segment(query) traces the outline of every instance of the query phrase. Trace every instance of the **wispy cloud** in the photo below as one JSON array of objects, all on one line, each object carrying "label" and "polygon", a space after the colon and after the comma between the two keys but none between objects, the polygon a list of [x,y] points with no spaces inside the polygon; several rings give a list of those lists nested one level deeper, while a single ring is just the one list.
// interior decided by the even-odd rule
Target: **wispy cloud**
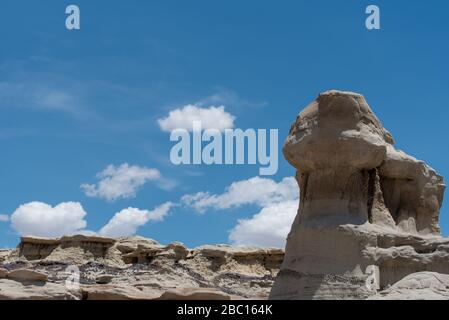
[{"label": "wispy cloud", "polygon": [[248,100],[243,98],[236,92],[227,88],[219,87],[215,89],[216,92],[208,96],[201,99],[196,103],[201,106],[208,105],[226,105],[231,106],[234,108],[256,108],[268,106],[268,102],[256,102]]},{"label": "wispy cloud", "polygon": [[[0,83],[0,109],[19,109],[46,112],[58,112],[70,115],[81,120],[88,118],[92,119],[100,125],[104,116],[101,109],[115,107],[114,103],[128,106],[125,102],[131,102],[134,96],[141,96],[144,91],[140,87],[137,91],[122,84],[96,79],[83,78],[72,71],[77,69],[76,63],[70,63],[46,57],[32,57],[28,59],[3,61],[0,65],[1,78]],[[98,96],[102,97],[103,104],[98,104]]]},{"label": "wispy cloud", "polygon": [[46,111],[58,111],[72,113],[77,113],[81,111],[81,104],[78,98],[63,88],[59,88],[49,83],[35,82],[31,82],[27,80],[21,81],[15,80],[17,81],[4,81],[0,82],[0,107],[9,108],[25,108]]}]

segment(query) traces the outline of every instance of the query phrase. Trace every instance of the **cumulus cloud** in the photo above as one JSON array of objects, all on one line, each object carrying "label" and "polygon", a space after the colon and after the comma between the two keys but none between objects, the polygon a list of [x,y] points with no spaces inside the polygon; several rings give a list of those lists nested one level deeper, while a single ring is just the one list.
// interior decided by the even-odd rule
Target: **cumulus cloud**
[{"label": "cumulus cloud", "polygon": [[260,212],[247,219],[239,220],[236,226],[230,231],[229,240],[235,245],[247,245],[275,247],[284,247],[286,238],[296,214],[299,200],[299,192],[297,184],[293,177],[287,177],[279,182],[265,178],[255,177],[250,179],[235,182],[228,186],[222,194],[212,194],[208,192],[201,192],[194,194],[183,196],[181,199],[181,203],[196,210],[203,214],[207,209],[222,210],[241,207],[247,205],[253,205],[261,208]]},{"label": "cumulus cloud", "polygon": [[238,207],[245,205],[256,205],[263,207],[274,203],[278,203],[298,198],[298,188],[295,179],[291,177],[287,177],[278,183],[271,179],[256,177],[232,183],[222,194],[211,194],[208,192],[201,192],[194,194],[186,195],[181,198],[182,203],[193,208],[202,213],[207,209],[220,209],[220,210]]},{"label": "cumulus cloud", "polygon": [[8,222],[9,220],[9,216],[4,214],[0,214],[0,222]]},{"label": "cumulus cloud", "polygon": [[239,245],[285,248],[286,239],[297,212],[298,206],[298,200],[294,201],[287,201],[273,204],[263,208],[259,213],[248,219],[239,220],[237,225],[230,231],[229,240],[235,245]]},{"label": "cumulus cloud", "polygon": [[181,108],[175,109],[169,112],[168,116],[162,119],[158,119],[158,123],[161,129],[166,132],[170,132],[177,129],[185,129],[191,131],[193,130],[193,122],[198,120],[201,124],[203,130],[211,129],[216,129],[222,131],[229,128],[233,128],[235,117],[226,111],[224,106],[211,106],[207,108],[203,108],[197,105],[188,105]]},{"label": "cumulus cloud", "polygon": [[74,202],[65,202],[53,207],[45,203],[39,202],[32,202],[22,205],[16,209],[11,216],[11,222],[12,226],[20,235],[25,236],[56,237],[78,233],[82,232],[87,223],[84,219],[86,213],[80,203]]},{"label": "cumulus cloud", "polygon": [[[104,226],[97,232],[86,229],[87,222],[84,220],[87,215],[80,203],[74,202],[66,202],[53,207],[45,203],[39,202],[32,202],[22,205],[16,209],[10,218],[12,228],[18,232],[21,236],[27,236],[48,237],[53,238],[68,235],[80,234],[87,235],[97,235],[113,237],[127,236],[134,235],[138,228],[151,221],[155,222],[162,221],[169,213],[174,204],[170,202],[165,203],[152,210],[142,210],[135,208],[130,208],[124,209],[114,215],[105,226]],[[4,215],[0,215],[0,217],[9,217]]]},{"label": "cumulus cloud", "polygon": [[163,204],[151,211],[133,208],[129,208],[122,210],[114,215],[112,219],[99,231],[99,234],[103,236],[113,237],[130,236],[135,234],[138,228],[144,225],[150,221],[162,221],[173,206],[174,203],[168,202]]},{"label": "cumulus cloud", "polygon": [[82,184],[81,188],[87,196],[101,198],[112,201],[122,198],[128,198],[135,197],[139,188],[149,181],[163,181],[160,173],[157,169],[135,166],[125,163],[119,166],[109,165],[104,170],[97,174],[99,181],[97,184]]}]

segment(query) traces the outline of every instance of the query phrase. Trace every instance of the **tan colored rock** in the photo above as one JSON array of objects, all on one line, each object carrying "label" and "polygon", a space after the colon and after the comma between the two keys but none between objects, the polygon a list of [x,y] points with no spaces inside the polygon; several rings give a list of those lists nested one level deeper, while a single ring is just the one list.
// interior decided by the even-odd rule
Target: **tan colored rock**
[{"label": "tan colored rock", "polygon": [[[81,262],[75,258],[77,250],[82,253],[86,253],[90,260],[97,258],[106,258],[110,250],[115,243],[115,239],[95,236],[77,235],[73,236],[66,236],[61,238],[53,239],[33,237],[22,237],[19,247],[19,255],[25,257],[28,261],[39,260],[51,260],[72,263],[76,264]],[[76,250],[72,250],[69,255],[65,255],[63,251],[69,252],[71,248]],[[69,258],[73,255],[73,259]],[[60,254],[55,254],[57,252]]]},{"label": "tan colored rock", "polygon": [[60,244],[60,239],[53,239],[33,237],[22,237],[19,246],[19,255],[24,257],[28,260],[37,260],[44,259],[50,255]]},{"label": "tan colored rock", "polygon": [[18,254],[20,258],[24,258],[28,261],[52,261],[61,262],[69,264],[80,265],[90,262],[95,262],[118,267],[124,266],[120,251],[115,248],[116,239],[95,236],[77,235],[72,236],[67,236],[56,239],[52,239],[32,237],[22,237],[19,246],[19,250]]},{"label": "tan colored rock", "polygon": [[25,236],[21,237],[21,244],[26,244],[45,245],[59,245],[61,242],[60,238],[50,238],[36,237]]},{"label": "tan colored rock", "polygon": [[7,249],[0,249],[0,264],[4,263],[11,254],[13,250]]},{"label": "tan colored rock", "polygon": [[[191,257],[192,261],[187,262],[188,265],[193,265],[192,267],[205,275],[209,274],[213,277],[218,272],[235,272],[244,275],[258,276],[263,277],[269,275],[275,277],[284,258],[284,253],[282,249],[270,248],[240,247],[234,247],[227,245],[206,245],[191,250]],[[196,269],[198,267],[203,269]]]},{"label": "tan colored rock", "polygon": [[3,251],[3,255],[0,254],[0,265],[11,263],[11,262],[22,261],[26,264],[28,260],[24,257],[19,255],[19,249],[17,248],[13,249]]},{"label": "tan colored rock", "polygon": [[7,278],[10,279],[18,281],[29,281],[46,282],[48,279],[48,275],[44,273],[32,270],[26,269],[18,269],[10,271],[7,275]]},{"label": "tan colored rock", "polygon": [[133,287],[128,285],[111,285],[103,285],[83,286],[81,289],[83,295],[83,299],[88,300],[154,300],[160,296],[160,292],[144,292]]},{"label": "tan colored rock", "polygon": [[435,171],[424,163],[408,155],[401,151],[395,150],[393,146],[387,145],[387,154],[383,164],[378,170],[382,180],[381,185],[383,192],[385,204],[395,220],[398,227],[406,232],[424,234],[440,234],[439,219],[439,210],[442,205],[445,186],[442,177],[438,175]]},{"label": "tan colored rock", "polygon": [[77,300],[81,299],[81,294],[78,292],[68,290],[64,285],[46,282],[47,283],[28,283],[16,281],[8,279],[0,279],[0,300]]},{"label": "tan colored rock", "polygon": [[200,255],[211,258],[245,258],[243,257],[250,258],[255,257],[259,258],[263,258],[272,257],[277,260],[283,260],[284,250],[277,248],[269,248],[247,247],[235,247],[228,245],[205,245],[200,247],[199,247],[192,250],[192,255]]},{"label": "tan colored rock", "polygon": [[407,276],[387,289],[370,298],[372,300],[449,300],[449,275],[430,272],[421,272],[419,273],[414,273]]},{"label": "tan colored rock", "polygon": [[182,288],[176,289],[169,290],[163,293],[158,300],[231,300],[231,296],[221,291],[215,289],[209,288]]},{"label": "tan colored rock", "polygon": [[161,253],[157,255],[159,256],[163,256],[170,259],[177,261],[186,259],[190,252],[190,250],[183,244],[179,242],[175,242],[165,247],[164,251]]},{"label": "tan colored rock", "polygon": [[381,275],[380,280],[381,288],[385,288],[395,283],[411,274],[424,271],[445,274],[449,273],[449,239],[438,237],[418,237],[405,234],[390,233],[386,233],[381,235],[377,235],[377,247],[365,247],[364,252],[365,256],[370,258],[371,261],[380,268]]},{"label": "tan colored rock", "polygon": [[164,251],[164,247],[160,245],[156,245],[152,246],[138,244],[137,249],[129,253],[121,255],[123,260],[126,264],[145,263],[150,263],[158,254],[163,252]]},{"label": "tan colored rock", "polygon": [[[337,211],[339,220],[348,223],[364,223],[372,218],[372,208],[366,204],[375,195],[386,208],[378,214],[385,215],[383,223],[390,226],[393,219],[397,227],[407,232],[438,233],[438,215],[445,186],[442,178],[423,162],[394,149],[391,133],[384,129],[361,95],[347,92],[331,91],[322,94],[300,114],[291,130],[284,147],[284,156],[298,171],[297,177],[301,187],[302,197],[301,213],[304,220],[311,214],[314,219],[323,216],[329,216],[335,219]],[[407,224],[404,220],[410,220]]]},{"label": "tan colored rock", "polygon": [[[299,115],[292,127],[283,149],[285,157],[297,170],[296,176],[300,189],[300,200],[298,213],[288,237],[284,262],[270,295],[271,299],[363,299],[373,294],[365,285],[367,267],[374,265],[380,268],[382,289],[395,283],[408,274],[431,268],[440,273],[449,273],[449,262],[446,251],[432,251],[441,240],[438,222],[445,186],[442,177],[424,163],[394,148],[394,140],[371,110],[363,96],[352,92],[329,91],[322,94]],[[396,240],[390,246],[382,247],[386,236]],[[406,237],[409,248],[404,248],[402,242]]]},{"label": "tan colored rock", "polygon": [[138,246],[140,245],[144,247],[151,247],[160,246],[159,242],[155,240],[142,237],[138,236],[134,236],[132,237],[123,237],[118,239],[116,244],[116,248],[122,253],[125,254],[130,253],[136,250],[137,250]]},{"label": "tan colored rock", "polygon": [[88,244],[93,243],[103,243],[108,245],[112,245],[117,241],[113,238],[104,237],[89,235],[75,235],[71,236],[65,236],[60,238],[60,242],[63,244],[67,243],[69,245],[73,243],[84,243]]},{"label": "tan colored rock", "polygon": [[0,279],[6,278],[8,273],[8,271],[6,269],[2,268],[0,268]]},{"label": "tan colored rock", "polygon": [[278,249],[246,248],[236,248],[225,245],[200,247],[191,250],[178,241],[164,246],[153,240],[140,237],[128,237],[115,240],[95,237],[76,236],[57,239],[46,239],[29,237],[23,238],[19,248],[8,255],[8,264],[19,266],[48,273],[50,282],[66,286],[65,282],[72,274],[66,267],[78,266],[82,283],[99,283],[87,286],[81,285],[85,299],[155,299],[170,290],[186,288],[213,288],[233,297],[266,299],[283,258],[283,251]]},{"label": "tan colored rock", "polygon": [[96,278],[96,283],[101,284],[107,284],[111,282],[114,277],[115,276],[109,275],[101,275]]}]

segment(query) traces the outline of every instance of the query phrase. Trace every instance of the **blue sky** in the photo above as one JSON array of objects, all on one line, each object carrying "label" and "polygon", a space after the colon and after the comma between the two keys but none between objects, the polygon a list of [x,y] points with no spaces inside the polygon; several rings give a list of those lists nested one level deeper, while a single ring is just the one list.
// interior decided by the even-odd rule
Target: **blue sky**
[{"label": "blue sky", "polygon": [[[226,187],[237,181],[245,181],[258,175],[258,166],[173,166],[168,156],[172,145],[168,133],[161,130],[156,120],[166,117],[170,111],[187,105],[224,106],[227,113],[235,116],[234,125],[239,128],[279,128],[280,148],[297,113],[321,92],[330,89],[350,90],[364,94],[372,108],[397,141],[397,147],[416,157],[424,160],[444,176],[449,177],[447,128],[449,92],[449,52],[447,15],[449,5],[448,1],[281,1],[105,1],[38,1],[3,0],[0,12],[0,33],[2,42],[0,53],[0,214],[10,215],[22,205],[37,201],[53,206],[68,202],[78,202],[86,214],[82,218],[86,225],[83,229],[98,231],[119,211],[131,207],[142,211],[134,214],[156,217],[162,204],[173,203],[162,219],[152,219],[138,228],[138,233],[165,243],[178,240],[192,246],[208,243],[226,243],[241,219],[250,219],[259,212],[271,213],[275,207],[256,197],[253,201],[229,200],[229,192],[220,198]],[[95,175],[111,165],[117,170],[125,163],[134,168],[158,170],[160,177],[147,178],[131,197],[114,199],[88,196],[80,186],[99,182]],[[278,174],[261,182],[275,189],[267,196],[275,198],[294,171],[281,157]],[[69,31],[65,28],[65,7],[73,3],[81,8],[81,30]],[[365,28],[365,7],[373,3],[381,8],[381,30],[369,31]],[[207,191],[213,201],[204,210],[180,204],[181,197]],[[18,239],[17,233],[6,220],[0,223],[0,247],[16,246]],[[446,204],[442,209],[441,222],[444,234],[449,235],[448,209]],[[295,198],[282,193],[290,208]]]}]

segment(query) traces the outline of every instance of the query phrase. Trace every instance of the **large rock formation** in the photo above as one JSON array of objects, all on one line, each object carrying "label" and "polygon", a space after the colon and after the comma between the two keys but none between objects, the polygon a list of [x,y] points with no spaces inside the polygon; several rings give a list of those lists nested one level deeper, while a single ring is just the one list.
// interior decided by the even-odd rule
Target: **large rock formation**
[{"label": "large rock formation", "polygon": [[[137,237],[115,239],[81,235],[51,239],[23,237],[15,250],[0,250],[0,299],[127,299],[152,300],[179,299],[183,300],[242,299],[278,299],[449,299],[449,239],[440,237],[439,214],[445,188],[442,177],[423,162],[395,149],[393,138],[372,112],[362,96],[354,93],[332,91],[324,93],[301,113],[292,128],[284,148],[285,157],[297,170],[297,179],[300,186],[300,201],[298,213],[288,237],[285,259],[283,249],[237,248],[224,245],[206,246],[190,249],[178,242],[163,246],[154,240]],[[68,280],[79,274],[79,286],[73,286]]]},{"label": "large rock formation", "polygon": [[439,213],[445,188],[443,178],[423,162],[395,149],[392,136],[381,124],[368,105],[363,96],[351,92],[329,91],[322,94],[300,113],[290,132],[283,149],[285,157],[297,170],[297,180],[300,187],[300,201],[298,213],[287,240],[285,259],[270,295],[271,299],[362,299],[376,294],[376,286],[367,285],[368,275],[366,271],[379,269],[378,287],[382,290],[415,272],[426,271],[449,273],[449,239],[440,238]]},{"label": "large rock formation", "polygon": [[[245,248],[236,248],[224,245],[204,246],[193,249],[189,249],[179,242],[161,246],[156,240],[134,237],[116,239],[79,235],[54,239],[23,237],[16,250],[4,250],[0,258],[0,299],[118,299],[122,300],[137,299],[141,300],[170,299],[192,300],[199,299],[266,299],[269,293],[284,256],[284,251],[279,249]],[[66,281],[73,278],[74,272],[79,269],[79,287],[67,286]]]}]

